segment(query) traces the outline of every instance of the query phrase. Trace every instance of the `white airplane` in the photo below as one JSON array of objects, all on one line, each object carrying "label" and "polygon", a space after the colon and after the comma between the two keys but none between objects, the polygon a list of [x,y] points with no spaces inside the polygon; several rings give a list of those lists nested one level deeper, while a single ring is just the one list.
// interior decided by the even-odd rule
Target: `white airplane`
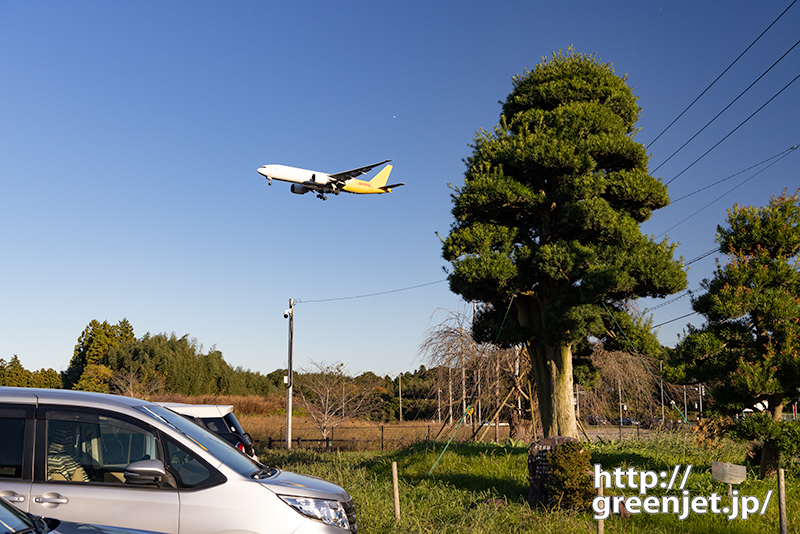
[{"label": "white airplane", "polygon": [[291,192],[297,194],[304,194],[310,191],[316,192],[319,199],[326,200],[326,194],[331,193],[337,195],[342,191],[357,194],[374,194],[389,193],[393,188],[405,185],[404,183],[385,185],[392,170],[392,165],[388,165],[383,169],[370,181],[358,180],[356,177],[367,173],[374,168],[393,160],[386,160],[381,162],[347,171],[331,174],[277,164],[264,165],[256,171],[265,177],[271,185],[273,179],[292,183]]}]

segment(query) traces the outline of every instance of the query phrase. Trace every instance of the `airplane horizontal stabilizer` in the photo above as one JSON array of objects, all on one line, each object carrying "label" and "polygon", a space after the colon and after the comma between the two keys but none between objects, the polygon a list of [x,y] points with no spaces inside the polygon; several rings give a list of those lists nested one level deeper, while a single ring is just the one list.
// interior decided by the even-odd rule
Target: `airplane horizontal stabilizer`
[{"label": "airplane horizontal stabilizer", "polygon": [[398,184],[386,185],[379,188],[385,191],[390,192],[392,188],[401,187],[399,186],[407,185],[404,183],[396,183]]}]

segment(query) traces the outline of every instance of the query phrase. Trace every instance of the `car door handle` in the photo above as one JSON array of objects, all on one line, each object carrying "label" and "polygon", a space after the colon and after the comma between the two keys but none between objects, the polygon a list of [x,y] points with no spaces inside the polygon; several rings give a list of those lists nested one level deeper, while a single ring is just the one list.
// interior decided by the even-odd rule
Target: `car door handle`
[{"label": "car door handle", "polygon": [[9,495],[7,495],[0,493],[0,497],[1,497],[10,502],[15,503],[24,502],[25,500],[25,496],[14,493]]},{"label": "car door handle", "polygon": [[54,497],[36,496],[33,502],[40,503],[64,504],[68,503],[67,497]]}]

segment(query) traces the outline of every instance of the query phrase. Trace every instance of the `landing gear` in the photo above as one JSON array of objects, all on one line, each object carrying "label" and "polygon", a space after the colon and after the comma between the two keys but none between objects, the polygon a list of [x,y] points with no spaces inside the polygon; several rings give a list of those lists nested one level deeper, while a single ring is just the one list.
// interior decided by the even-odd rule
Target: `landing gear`
[{"label": "landing gear", "polygon": [[327,199],[325,195],[322,193],[318,193],[316,197],[324,201],[325,200]]}]

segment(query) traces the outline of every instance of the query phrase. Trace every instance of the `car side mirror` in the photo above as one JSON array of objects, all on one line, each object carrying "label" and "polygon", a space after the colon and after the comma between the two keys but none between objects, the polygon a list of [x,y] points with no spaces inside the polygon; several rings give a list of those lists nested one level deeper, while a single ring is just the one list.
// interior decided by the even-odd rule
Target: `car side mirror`
[{"label": "car side mirror", "polygon": [[161,482],[167,474],[163,464],[160,460],[154,460],[144,460],[132,463],[125,468],[124,475],[126,482],[133,484],[155,484]]}]

